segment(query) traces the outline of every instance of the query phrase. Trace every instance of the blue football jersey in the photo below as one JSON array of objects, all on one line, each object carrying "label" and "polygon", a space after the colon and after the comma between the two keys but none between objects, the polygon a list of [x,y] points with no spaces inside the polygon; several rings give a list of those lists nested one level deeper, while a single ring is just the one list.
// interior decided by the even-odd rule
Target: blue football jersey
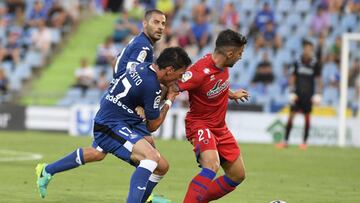
[{"label": "blue football jersey", "polygon": [[119,77],[128,69],[134,68],[139,64],[145,62],[152,63],[153,61],[153,47],[149,38],[142,32],[142,33],[132,39],[128,44],[117,57],[116,66],[115,64],[114,73],[114,78],[118,78]]},{"label": "blue football jersey", "polygon": [[161,89],[159,81],[157,79],[156,73],[151,64],[152,63],[141,63],[134,68],[126,70],[126,72],[118,78],[114,78],[106,94],[102,98],[100,102],[100,108],[95,117],[95,122],[101,124],[115,124],[119,122],[124,122],[130,125],[138,125],[143,121],[135,111],[135,107],[139,106],[143,107],[145,111],[145,115],[148,120],[158,119],[160,113],[159,109],[161,94]]}]

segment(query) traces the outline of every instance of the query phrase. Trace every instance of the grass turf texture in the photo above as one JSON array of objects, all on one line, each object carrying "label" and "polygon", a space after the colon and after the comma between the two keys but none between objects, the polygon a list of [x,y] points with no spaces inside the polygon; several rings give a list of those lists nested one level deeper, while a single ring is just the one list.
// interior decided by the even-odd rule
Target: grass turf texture
[{"label": "grass turf texture", "polygon": [[[275,199],[285,200],[289,203],[326,203],[337,202],[351,203],[360,202],[360,149],[348,148],[344,149],[325,147],[311,147],[306,151],[301,151],[295,146],[285,150],[277,150],[271,145],[247,144],[241,144],[242,153],[244,158],[247,171],[247,178],[241,186],[229,195],[218,202],[266,203]],[[91,137],[71,137],[64,134],[43,132],[8,132],[0,131],[0,149],[23,151],[43,154],[44,158],[38,161],[18,161],[0,162],[0,203],[24,202],[28,203],[37,202],[118,202],[124,202],[127,194],[129,181],[133,168],[110,154],[103,162],[89,164],[67,172],[55,175],[48,188],[47,198],[41,200],[36,189],[34,169],[37,162],[51,162],[73,151],[79,146],[87,146],[91,144]],[[157,140],[157,145],[160,150],[170,162],[170,171],[155,190],[155,194],[163,194],[174,203],[181,202],[190,180],[199,170],[196,165],[190,144],[184,141],[169,141]],[[10,155],[0,154],[2,158]]]}]

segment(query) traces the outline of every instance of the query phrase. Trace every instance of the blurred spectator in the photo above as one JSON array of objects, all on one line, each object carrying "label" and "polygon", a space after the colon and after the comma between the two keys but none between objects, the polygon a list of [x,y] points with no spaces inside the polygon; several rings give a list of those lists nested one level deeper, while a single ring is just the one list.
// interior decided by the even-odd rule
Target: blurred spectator
[{"label": "blurred spectator", "polygon": [[36,51],[38,51],[42,54],[43,58],[44,58],[49,55],[49,53],[51,46],[51,33],[49,29],[49,28],[46,27],[45,22],[44,20],[38,20],[36,26],[37,24],[37,28],[33,33],[31,37],[32,39],[33,45]]},{"label": "blurred spectator", "polygon": [[265,27],[266,23],[270,22],[274,24],[275,24],[274,13],[270,6],[268,2],[265,2],[263,5],[263,9],[258,12],[255,17],[255,32],[265,29]]},{"label": "blurred spectator", "polygon": [[317,36],[321,34],[322,33],[327,34],[329,28],[330,22],[330,20],[327,11],[321,6],[320,5],[317,9],[316,14],[311,20],[310,31],[310,35],[314,35]]},{"label": "blurred spectator", "polygon": [[268,54],[269,53],[265,52],[264,53],[261,60],[258,64],[256,68],[256,71],[253,79],[252,82],[257,83],[262,83],[265,85],[269,84],[273,82],[274,78],[272,67],[272,65],[269,59]]},{"label": "blurred spectator", "polygon": [[209,23],[207,20],[206,16],[200,15],[199,15],[196,22],[193,25],[191,29],[190,36],[190,40],[192,44],[196,44],[199,50],[200,50],[204,47],[210,42],[211,38],[210,24]]},{"label": "blurred spectator", "polygon": [[317,45],[315,49],[315,55],[317,59],[320,63],[323,63],[325,59],[324,57],[324,53],[326,53],[326,47],[325,45],[326,35],[322,33],[323,34],[320,34],[317,40]]},{"label": "blurred spectator", "polygon": [[360,10],[360,0],[349,0],[348,5],[348,10],[353,13],[357,13],[359,16]]},{"label": "blurred spectator", "polygon": [[107,90],[108,86],[109,86],[109,82],[107,76],[107,72],[105,71],[101,71],[100,75],[99,76],[96,80],[96,85],[99,90],[103,91]]},{"label": "blurred spectator", "polygon": [[21,46],[19,41],[20,33],[14,32],[10,32],[7,39],[7,42],[4,48],[0,48],[0,61],[10,61],[14,63],[14,64],[18,64],[20,62],[20,58]]},{"label": "blurred spectator", "polygon": [[4,69],[0,68],[0,96],[3,96],[7,94],[9,89],[9,81],[5,74],[5,73]]},{"label": "blurred spectator", "polygon": [[178,41],[178,39],[176,35],[172,31],[170,26],[168,26],[164,29],[162,38],[156,43],[156,55],[159,55],[162,50],[168,47],[172,47],[179,46]]},{"label": "blurred spectator", "polygon": [[344,10],[345,2],[345,0],[327,0],[328,11],[331,13],[339,13]]},{"label": "blurred spectator", "polygon": [[348,80],[349,87],[356,87],[357,78],[360,76],[360,59],[358,58],[356,58],[352,64],[349,71],[349,82]]},{"label": "blurred spectator", "polygon": [[[144,9],[142,5],[140,4],[138,0],[134,0],[133,3],[132,8],[131,6],[128,10],[128,12],[130,19],[131,19],[138,23],[139,24],[141,24],[143,16],[144,16]],[[141,25],[137,25],[140,27],[141,27]]]},{"label": "blurred spectator", "polygon": [[156,9],[157,9],[163,12],[167,18],[168,23],[170,20],[171,22],[172,17],[174,14],[174,8],[175,8],[173,0],[157,0],[156,3]]},{"label": "blurred spectator", "polygon": [[0,31],[1,32],[5,33],[7,27],[10,23],[11,19],[11,15],[8,13],[8,9],[7,8],[4,4],[0,3],[0,28],[2,31]]},{"label": "blurred spectator", "polygon": [[192,20],[195,22],[201,21],[204,17],[206,21],[208,17],[211,13],[211,9],[206,5],[206,0],[201,0],[198,4],[194,5],[194,6],[192,10]]},{"label": "blurred spectator", "polygon": [[76,82],[74,86],[72,87],[77,87],[82,89],[84,95],[87,90],[95,85],[95,80],[94,76],[95,76],[94,70],[93,68],[89,66],[88,61],[86,58],[82,58],[80,62],[81,65],[82,66],[75,71]]},{"label": "blurred spectator", "polygon": [[59,0],[59,3],[61,3],[61,5],[66,11],[71,19],[71,22],[75,24],[77,24],[78,20],[79,20],[80,10],[80,0],[62,1]]},{"label": "blurred spectator", "polygon": [[113,43],[112,37],[108,37],[105,39],[105,43],[99,46],[97,50],[96,61],[96,65],[104,67],[111,66],[115,59],[117,52],[118,52],[116,48]]},{"label": "blurred spectator", "polygon": [[50,9],[48,13],[47,20],[48,18],[48,25],[52,26],[50,27],[60,28],[64,25],[67,19],[68,15],[60,3],[59,0],[55,0],[53,5]]},{"label": "blurred spectator", "polygon": [[120,15],[115,24],[115,28],[113,34],[113,41],[116,43],[121,43],[131,35],[135,35],[139,33],[139,29],[138,29],[136,24],[130,20],[129,19],[128,13],[127,11],[123,11]]},{"label": "blurred spectator", "polygon": [[45,9],[41,1],[40,0],[36,0],[38,1],[35,1],[32,9],[27,17],[27,24],[32,27],[33,27],[37,26],[39,21],[46,21],[47,19],[47,14]]},{"label": "blurred spectator", "polygon": [[183,47],[183,48],[190,44],[189,39],[189,35],[191,27],[191,26],[187,17],[182,15],[180,25],[175,28],[174,30],[174,34],[176,34],[178,39],[178,42],[179,46]]},{"label": "blurred spectator", "polygon": [[6,6],[8,9],[8,13],[12,15],[15,15],[19,8],[20,9],[24,11],[25,9],[25,4],[24,0],[6,0]]},{"label": "blurred spectator", "polygon": [[274,26],[273,22],[267,22],[263,30],[261,30],[261,33],[265,41],[265,45],[270,48],[272,48],[275,50],[279,49],[282,45],[282,42],[280,37],[277,33],[274,27]]},{"label": "blurred spectator", "polygon": [[231,29],[236,30],[237,27],[239,23],[239,15],[237,11],[233,2],[229,2],[225,4],[224,8],[220,17],[220,24],[225,26],[227,28]]},{"label": "blurred spectator", "polygon": [[330,53],[333,54],[334,54],[335,59],[336,63],[340,63],[341,47],[342,41],[341,43],[341,38],[342,37],[338,36],[335,41],[336,42],[332,44],[330,48]]},{"label": "blurred spectator", "polygon": [[19,6],[20,7],[16,7],[15,14],[12,22],[13,26],[19,27],[23,27],[25,24],[26,19],[25,18],[25,12],[24,8]]}]

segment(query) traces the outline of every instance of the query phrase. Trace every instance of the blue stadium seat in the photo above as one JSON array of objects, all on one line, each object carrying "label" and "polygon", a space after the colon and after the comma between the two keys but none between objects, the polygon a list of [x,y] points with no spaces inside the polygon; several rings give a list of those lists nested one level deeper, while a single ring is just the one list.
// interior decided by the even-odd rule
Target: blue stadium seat
[{"label": "blue stadium seat", "polygon": [[305,13],[310,11],[311,7],[310,2],[306,0],[298,0],[297,2],[296,0],[295,7],[295,11],[299,13],[299,14],[301,13]]}]

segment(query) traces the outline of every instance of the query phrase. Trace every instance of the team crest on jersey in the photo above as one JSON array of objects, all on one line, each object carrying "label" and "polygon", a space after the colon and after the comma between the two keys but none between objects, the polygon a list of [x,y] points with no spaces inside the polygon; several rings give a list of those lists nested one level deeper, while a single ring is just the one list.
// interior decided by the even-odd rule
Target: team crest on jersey
[{"label": "team crest on jersey", "polygon": [[207,92],[207,94],[208,98],[212,98],[217,96],[223,92],[224,90],[228,89],[229,85],[229,80],[227,80],[223,83],[221,85],[222,79],[221,79],[219,80],[218,80],[212,89]]},{"label": "team crest on jersey", "polygon": [[181,81],[184,82],[185,82],[192,78],[192,72],[190,71],[186,71],[182,76],[182,77]]},{"label": "team crest on jersey", "polygon": [[137,62],[138,61],[142,63],[144,62],[147,55],[147,52],[144,50],[142,50],[139,54],[137,58]]},{"label": "team crest on jersey", "polygon": [[160,103],[161,99],[161,95],[160,95],[156,97],[155,96],[153,107],[155,109],[159,108]]},{"label": "team crest on jersey", "polygon": [[209,74],[210,73],[210,69],[208,68],[206,68],[202,71],[206,74]]}]

